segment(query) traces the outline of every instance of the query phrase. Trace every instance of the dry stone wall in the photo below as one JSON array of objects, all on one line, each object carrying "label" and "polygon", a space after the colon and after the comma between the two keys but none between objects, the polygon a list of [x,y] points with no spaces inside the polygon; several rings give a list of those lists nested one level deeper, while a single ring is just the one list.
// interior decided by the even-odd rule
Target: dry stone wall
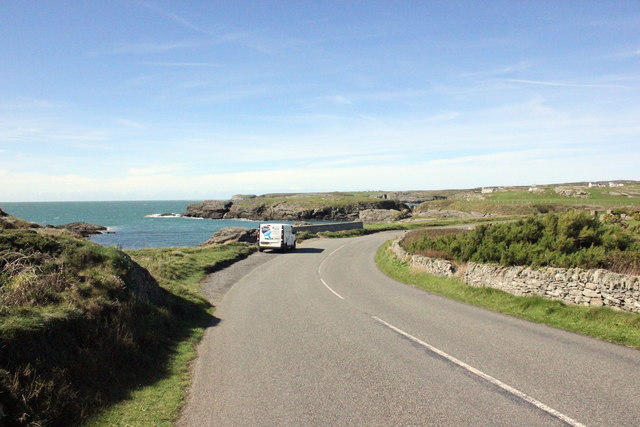
[{"label": "dry stone wall", "polygon": [[304,232],[315,233],[329,231],[341,231],[357,229],[362,229],[364,224],[360,221],[355,221],[353,222],[343,222],[326,224],[304,225],[298,226],[294,226],[295,232]]},{"label": "dry stone wall", "polygon": [[571,304],[590,306],[606,306],[632,312],[640,313],[640,276],[624,275],[601,269],[586,269],[541,268],[537,269],[519,266],[510,267],[488,264],[469,263],[459,270],[452,262],[407,253],[396,239],[390,249],[399,258],[405,260],[412,267],[430,274],[441,276],[457,276],[472,286],[496,288],[515,295],[526,296],[535,295],[558,300]]}]

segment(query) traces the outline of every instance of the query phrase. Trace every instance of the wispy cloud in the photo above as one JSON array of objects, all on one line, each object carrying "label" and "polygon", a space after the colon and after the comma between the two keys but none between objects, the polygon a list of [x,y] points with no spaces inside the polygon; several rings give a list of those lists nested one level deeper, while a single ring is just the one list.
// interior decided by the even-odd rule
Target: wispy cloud
[{"label": "wispy cloud", "polygon": [[215,41],[197,40],[182,40],[184,41],[164,42],[130,43],[121,45],[110,49],[100,50],[95,50],[88,53],[92,56],[108,55],[131,54],[141,54],[162,52],[187,48],[199,48],[214,45],[220,43]]},{"label": "wispy cloud", "polygon": [[326,98],[328,100],[334,103],[339,104],[348,105],[353,103],[353,101],[347,97],[343,95],[334,95]]},{"label": "wispy cloud", "polygon": [[623,51],[611,54],[606,56],[606,58],[617,59],[621,59],[634,58],[640,56],[640,49],[635,49],[633,50]]},{"label": "wispy cloud", "polygon": [[445,112],[431,116],[421,120],[421,121],[429,123],[435,123],[444,122],[456,119],[459,115],[459,113],[454,111],[449,111],[451,112]]},{"label": "wispy cloud", "polygon": [[219,67],[222,65],[217,63],[203,62],[161,62],[143,61],[138,64],[145,65],[164,67],[176,67],[180,68],[197,67]]},{"label": "wispy cloud", "polygon": [[210,35],[214,35],[212,32],[202,27],[195,24],[189,20],[175,13],[166,10],[161,8],[154,4],[148,1],[142,0],[135,1],[140,5],[152,11],[181,26],[202,34]]},{"label": "wispy cloud", "polygon": [[145,129],[146,127],[140,123],[129,119],[121,118],[115,119],[118,123],[123,125],[127,127],[138,129]]},{"label": "wispy cloud", "polygon": [[388,190],[412,188],[428,189],[449,188],[469,188],[488,185],[522,185],[564,182],[573,180],[632,179],[637,178],[636,165],[627,153],[611,153],[606,150],[547,150],[499,151],[479,156],[464,156],[407,163],[390,162],[371,165],[332,165],[245,171],[229,173],[181,174],[168,172],[168,168],[141,168],[126,175],[114,176],[105,179],[83,174],[71,173],[15,172],[6,168],[0,169],[3,185],[0,189],[0,201],[27,201],[35,197],[42,200],[113,200],[154,198],[173,199],[204,198],[224,198],[241,191],[259,194],[278,191],[320,191]]},{"label": "wispy cloud", "polygon": [[15,110],[49,109],[67,108],[71,106],[71,104],[67,102],[57,100],[41,99],[26,97],[19,97],[11,102],[0,103],[0,109]]},{"label": "wispy cloud", "polygon": [[604,84],[575,83],[568,82],[550,81],[516,79],[502,79],[502,81],[514,83],[519,83],[531,85],[551,86],[562,87],[589,88],[605,88],[628,89],[637,89],[639,88],[620,85]]},{"label": "wispy cloud", "polygon": [[510,74],[517,72],[525,71],[531,68],[531,64],[529,61],[521,61],[517,63],[499,68],[463,73],[459,75],[462,77],[486,77]]},{"label": "wispy cloud", "polygon": [[137,0],[138,4],[171,21],[183,27],[193,31],[213,38],[216,44],[229,43],[237,44],[253,50],[268,54],[272,54],[281,49],[286,45],[290,45],[291,41],[277,40],[272,40],[263,34],[259,33],[254,30],[250,31],[242,30],[232,31],[210,30],[194,23],[190,20],[173,12],[163,9],[148,1],[144,0]]},{"label": "wispy cloud", "polygon": [[129,168],[127,172],[129,176],[130,175],[149,175],[168,174],[182,169],[182,165],[173,164],[171,165],[163,165],[147,167],[139,168]]}]

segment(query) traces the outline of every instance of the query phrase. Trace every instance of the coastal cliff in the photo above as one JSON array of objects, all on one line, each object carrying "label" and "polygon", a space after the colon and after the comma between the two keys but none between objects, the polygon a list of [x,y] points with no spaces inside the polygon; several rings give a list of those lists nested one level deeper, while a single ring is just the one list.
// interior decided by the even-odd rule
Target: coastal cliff
[{"label": "coastal cliff", "polygon": [[370,199],[366,200],[359,199],[353,200],[346,199],[328,198],[319,200],[315,198],[297,198],[285,199],[257,198],[234,201],[211,200],[189,205],[183,216],[216,219],[229,219],[238,218],[254,220],[357,220],[362,210],[378,209],[402,211],[408,209],[407,205],[395,200]]}]

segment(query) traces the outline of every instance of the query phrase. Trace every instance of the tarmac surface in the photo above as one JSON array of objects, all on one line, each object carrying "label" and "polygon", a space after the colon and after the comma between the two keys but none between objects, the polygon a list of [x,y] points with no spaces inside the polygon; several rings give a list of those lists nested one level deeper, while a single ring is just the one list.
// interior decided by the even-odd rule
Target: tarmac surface
[{"label": "tarmac surface", "polygon": [[378,246],[399,233],[392,232],[347,239],[312,239],[287,254],[259,253],[210,276],[202,289],[218,307],[214,315],[220,320],[208,330],[200,346],[190,395],[179,425],[197,426],[296,425],[519,425],[630,426],[640,424],[640,352],[456,302],[391,280],[377,269],[373,257]]}]

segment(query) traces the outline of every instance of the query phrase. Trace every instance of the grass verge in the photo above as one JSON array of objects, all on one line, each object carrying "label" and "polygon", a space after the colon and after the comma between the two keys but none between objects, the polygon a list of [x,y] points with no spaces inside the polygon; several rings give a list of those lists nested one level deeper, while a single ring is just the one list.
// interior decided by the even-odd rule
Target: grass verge
[{"label": "grass verge", "polygon": [[[172,425],[178,416],[186,397],[186,389],[190,382],[190,364],[197,356],[196,347],[203,335],[206,328],[214,324],[216,319],[211,316],[213,308],[199,293],[199,283],[205,274],[213,272],[249,255],[256,248],[243,244],[231,244],[219,246],[200,248],[166,248],[129,251],[129,255],[152,274],[163,288],[171,293],[175,300],[168,329],[156,330],[157,339],[166,340],[170,336],[170,349],[160,375],[155,375],[157,379],[139,387],[130,392],[127,398],[107,408],[89,420],[86,425],[107,426]],[[159,368],[153,365],[138,368],[153,372]]]},{"label": "grass verge", "polygon": [[381,271],[399,281],[422,288],[430,292],[487,309],[565,330],[640,349],[640,314],[615,311],[609,308],[584,307],[567,305],[561,302],[540,297],[525,297],[515,296],[496,289],[483,287],[473,287],[456,278],[440,277],[416,271],[406,263],[396,258],[388,249],[392,242],[386,242],[376,253],[376,262]]}]

